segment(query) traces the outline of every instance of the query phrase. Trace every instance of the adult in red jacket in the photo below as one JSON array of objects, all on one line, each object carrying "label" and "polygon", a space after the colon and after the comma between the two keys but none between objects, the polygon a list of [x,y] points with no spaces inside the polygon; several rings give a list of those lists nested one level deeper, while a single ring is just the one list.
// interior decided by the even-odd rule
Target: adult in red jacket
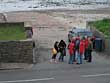
[{"label": "adult in red jacket", "polygon": [[69,43],[68,48],[70,57],[69,58],[69,62],[67,63],[72,64],[73,64],[74,60],[75,49],[75,45],[73,40],[72,42]]},{"label": "adult in red jacket", "polygon": [[80,54],[81,56],[85,51],[85,42],[86,41],[82,40],[81,39],[79,48]]},{"label": "adult in red jacket", "polygon": [[79,47],[79,52],[80,54],[79,58],[80,60],[80,64],[82,64],[82,60],[85,50],[85,41],[82,39],[81,39]]},{"label": "adult in red jacket", "polygon": [[88,54],[88,49],[87,51],[89,43],[88,37],[86,37],[84,41],[85,41],[85,51],[84,56],[84,60],[87,60]]}]

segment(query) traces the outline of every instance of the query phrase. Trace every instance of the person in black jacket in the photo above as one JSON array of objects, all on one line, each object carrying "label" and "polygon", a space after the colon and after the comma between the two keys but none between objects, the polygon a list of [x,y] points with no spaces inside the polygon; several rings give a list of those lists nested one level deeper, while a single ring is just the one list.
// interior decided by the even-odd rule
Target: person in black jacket
[{"label": "person in black jacket", "polygon": [[59,48],[60,56],[59,57],[59,61],[62,62],[64,61],[64,56],[66,56],[66,43],[62,40],[61,40],[58,46]]},{"label": "person in black jacket", "polygon": [[87,50],[88,51],[87,62],[92,62],[92,56],[93,44],[90,38],[88,38],[89,42]]}]

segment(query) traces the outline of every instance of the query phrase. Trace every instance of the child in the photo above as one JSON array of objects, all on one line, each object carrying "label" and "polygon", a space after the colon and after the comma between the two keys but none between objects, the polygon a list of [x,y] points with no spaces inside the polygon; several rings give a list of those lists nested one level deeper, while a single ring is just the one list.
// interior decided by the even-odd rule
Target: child
[{"label": "child", "polygon": [[59,43],[57,40],[54,45],[54,48],[52,48],[52,54],[53,52],[52,58],[50,62],[55,62],[56,64],[56,58],[57,54],[59,51],[58,45]]}]

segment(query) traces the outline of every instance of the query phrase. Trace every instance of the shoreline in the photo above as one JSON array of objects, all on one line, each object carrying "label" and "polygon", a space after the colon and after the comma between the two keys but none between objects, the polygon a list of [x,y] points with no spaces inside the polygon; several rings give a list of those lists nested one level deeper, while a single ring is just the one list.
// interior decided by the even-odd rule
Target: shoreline
[{"label": "shoreline", "polygon": [[23,11],[21,12],[26,11],[89,11],[87,10],[94,11],[98,11],[96,10],[101,11],[106,11],[110,10],[110,6],[108,5],[98,5],[100,4],[96,5],[97,4],[93,5],[76,5],[70,6],[72,5],[62,6],[64,5],[60,6],[53,6],[49,5],[51,6],[47,5],[48,6],[45,5],[39,6],[39,3],[38,5],[36,4],[37,5],[31,4],[23,4],[25,5],[21,4],[23,5],[19,4],[0,4],[0,13],[11,12],[18,12]]},{"label": "shoreline", "polygon": [[[36,12],[40,13],[53,12],[63,12],[67,11],[68,12],[72,12],[72,10],[74,14],[110,14],[110,9],[109,8],[105,8],[104,10],[104,8],[98,9],[68,9],[62,8],[64,9],[60,8],[62,9],[58,8],[60,9],[48,9],[44,10],[46,9],[42,10],[29,10],[17,11],[13,11],[3,12],[4,13],[12,13],[17,12],[15,13],[20,12]],[[1,12],[1,13],[2,13],[2,12]]]}]

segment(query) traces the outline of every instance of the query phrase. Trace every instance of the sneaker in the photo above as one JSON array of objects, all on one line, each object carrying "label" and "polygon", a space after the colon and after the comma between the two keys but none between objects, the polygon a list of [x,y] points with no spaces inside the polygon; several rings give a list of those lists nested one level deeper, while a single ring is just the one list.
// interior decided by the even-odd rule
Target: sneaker
[{"label": "sneaker", "polygon": [[57,63],[56,59],[54,62]]},{"label": "sneaker", "polygon": [[50,63],[53,63],[53,59],[52,60],[51,58]]}]

